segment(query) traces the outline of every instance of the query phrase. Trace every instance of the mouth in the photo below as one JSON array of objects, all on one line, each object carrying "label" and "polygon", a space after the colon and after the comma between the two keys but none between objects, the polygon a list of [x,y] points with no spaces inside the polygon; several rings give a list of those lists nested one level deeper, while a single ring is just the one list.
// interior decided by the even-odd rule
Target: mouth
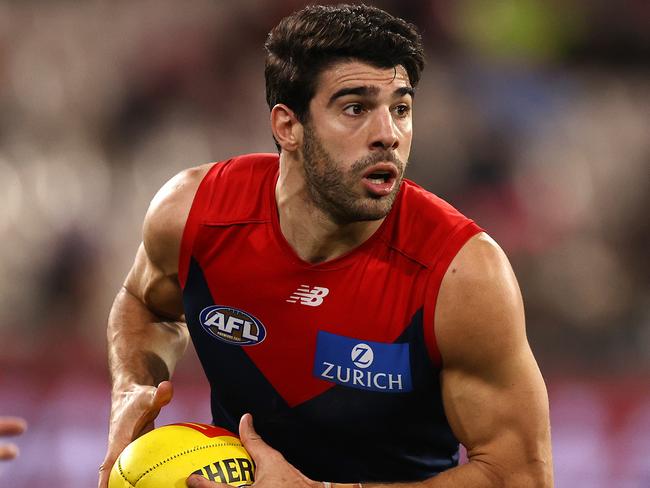
[{"label": "mouth", "polygon": [[390,163],[379,163],[372,166],[365,171],[362,178],[364,186],[372,195],[380,197],[390,194],[393,190],[397,180],[398,175],[398,171],[394,164]]}]

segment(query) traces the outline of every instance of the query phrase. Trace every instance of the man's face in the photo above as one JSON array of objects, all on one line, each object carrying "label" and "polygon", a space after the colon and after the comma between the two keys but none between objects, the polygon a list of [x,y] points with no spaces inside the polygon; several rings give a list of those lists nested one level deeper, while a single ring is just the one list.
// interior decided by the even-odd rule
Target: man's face
[{"label": "man's face", "polygon": [[400,66],[393,68],[380,68],[358,61],[336,63],[321,73],[314,96],[310,103],[309,119],[304,126],[304,138],[302,148],[307,187],[314,204],[340,223],[383,219],[389,212],[397,195],[409,155],[412,136],[412,115],[413,93],[406,70]]}]

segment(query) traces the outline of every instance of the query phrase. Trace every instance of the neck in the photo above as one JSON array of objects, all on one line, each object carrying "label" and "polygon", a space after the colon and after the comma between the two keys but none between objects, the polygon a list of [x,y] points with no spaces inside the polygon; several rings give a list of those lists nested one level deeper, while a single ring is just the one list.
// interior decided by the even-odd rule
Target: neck
[{"label": "neck", "polygon": [[302,260],[311,263],[325,262],[336,258],[356,248],[368,239],[382,224],[383,220],[353,222],[342,224],[337,222],[328,214],[316,206],[310,198],[301,164],[290,155],[283,151],[280,156],[280,172],[275,192],[281,230],[286,240]]}]

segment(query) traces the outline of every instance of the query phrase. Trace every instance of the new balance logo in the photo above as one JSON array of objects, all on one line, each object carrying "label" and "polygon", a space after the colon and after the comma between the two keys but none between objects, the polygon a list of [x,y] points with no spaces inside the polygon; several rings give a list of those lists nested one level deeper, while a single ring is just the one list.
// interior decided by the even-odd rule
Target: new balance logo
[{"label": "new balance logo", "polygon": [[307,285],[301,285],[286,301],[290,303],[296,303],[298,302],[303,305],[315,307],[321,305],[325,296],[329,295],[329,289],[322,287],[315,287],[311,288]]}]

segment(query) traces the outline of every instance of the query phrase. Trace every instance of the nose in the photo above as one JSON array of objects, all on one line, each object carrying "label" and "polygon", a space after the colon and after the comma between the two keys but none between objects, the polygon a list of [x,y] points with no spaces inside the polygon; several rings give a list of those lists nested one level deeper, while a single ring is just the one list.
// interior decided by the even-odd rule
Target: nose
[{"label": "nose", "polygon": [[372,121],[370,144],[370,149],[396,149],[399,145],[399,140],[397,131],[391,111],[387,108],[383,108],[375,111]]}]

